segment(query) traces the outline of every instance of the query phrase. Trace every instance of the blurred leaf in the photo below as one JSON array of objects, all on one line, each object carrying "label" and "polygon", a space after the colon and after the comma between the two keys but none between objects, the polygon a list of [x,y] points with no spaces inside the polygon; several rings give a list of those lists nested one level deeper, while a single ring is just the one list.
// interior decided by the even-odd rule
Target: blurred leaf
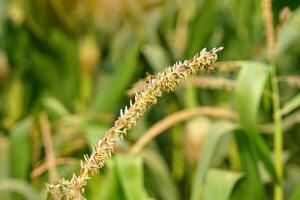
[{"label": "blurred leaf", "polygon": [[18,178],[21,179],[27,179],[28,174],[30,169],[31,161],[31,152],[30,135],[29,131],[30,119],[28,118],[22,121],[21,121],[15,125],[10,134],[10,144],[11,166],[11,171],[12,177]]},{"label": "blurred leaf", "polygon": [[[189,33],[186,52],[185,54],[187,58],[191,57],[202,49],[210,36],[214,30],[218,22],[219,16],[219,11],[220,3],[216,0],[211,0],[209,1],[200,1],[193,20],[189,24]],[[186,89],[185,100],[185,107],[193,107],[197,106],[197,95],[195,86],[188,85]]]},{"label": "blurred leaf", "polygon": [[[227,48],[221,54],[222,60],[265,59],[266,46],[261,5],[261,1],[215,0],[179,0],[175,1],[155,0],[144,0],[140,1],[128,0],[107,1],[103,0],[80,1],[54,0],[45,1],[27,0],[0,0],[0,51],[3,55],[0,60],[0,179],[15,177],[31,183],[42,192],[48,176],[44,174],[33,180],[29,179],[30,170],[45,161],[45,155],[42,151],[39,135],[39,127],[29,118],[41,108],[46,109],[52,122],[54,146],[61,157],[77,158],[91,151],[84,146],[96,142],[96,138],[100,139],[113,122],[111,117],[127,102],[125,92],[132,83],[145,77],[146,71],[159,71],[167,66],[173,60],[190,58],[194,53],[206,46],[210,48],[221,44]],[[231,200],[246,200],[271,198],[275,177],[270,151],[272,144],[271,135],[260,135],[258,129],[260,122],[270,122],[273,113],[269,85],[264,85],[269,75],[265,65],[250,62],[245,64],[253,69],[241,69],[241,75],[237,81],[237,111],[240,117],[239,131],[233,141],[240,146],[234,148],[232,155],[227,152],[233,136],[220,128],[214,127],[210,130],[205,143],[197,145],[204,153],[200,154],[190,142],[183,141],[188,138],[176,127],[169,131],[172,135],[164,135],[158,140],[159,145],[152,144],[142,151],[137,158],[127,157],[108,159],[108,165],[89,181],[85,193],[88,200],[108,199],[148,198],[147,194],[159,200],[186,199],[193,195],[198,199],[228,198],[231,190]],[[300,6],[298,1],[272,1],[277,49],[278,76],[298,75],[300,61]],[[300,98],[298,94],[293,98],[289,98],[298,92],[297,83],[291,80],[290,84],[280,84],[281,99],[285,102],[281,111],[286,117],[282,126],[286,131],[284,146],[289,159],[285,166],[284,189],[284,198],[299,199],[299,186],[293,187],[299,180],[299,125]],[[165,98],[157,108],[148,112],[128,135],[131,142],[139,138],[152,123],[165,115],[183,107],[191,107],[198,104],[205,105],[230,107],[232,103],[232,93],[221,91],[209,91],[201,89],[201,94],[197,89],[187,85]],[[234,183],[225,181],[227,172],[210,170],[210,167],[241,169],[245,175]],[[60,176],[66,178],[79,171],[79,164],[60,163],[57,169]],[[212,75],[234,78],[237,71],[230,71],[232,62],[227,62],[219,65],[229,69],[226,73],[217,70]],[[184,163],[182,141],[189,147],[188,158],[193,154],[198,163]],[[3,200],[9,197],[14,200],[23,200],[20,194],[9,194],[11,190],[2,189],[0,193]],[[129,144],[123,140],[120,144],[118,150],[125,151]],[[86,38],[94,37],[91,45],[84,46]],[[169,103],[176,103],[176,109],[168,112]],[[263,92],[265,103],[259,104]],[[266,125],[266,130],[270,130],[273,124]],[[101,45],[101,59],[97,56]],[[199,135],[190,139],[194,141],[199,139]],[[20,188],[17,183],[9,187]],[[291,195],[293,188],[295,193]]]},{"label": "blurred leaf", "polygon": [[119,179],[116,165],[117,165],[115,161],[114,163],[114,160],[109,160],[106,165],[108,167],[108,171],[107,169],[108,174],[106,175],[103,183],[103,187],[101,189],[101,198],[98,199],[106,199],[113,200],[126,199],[123,191],[121,187],[121,184]]},{"label": "blurred leaf", "polygon": [[99,200],[101,196],[101,192],[102,192],[99,188],[103,187],[102,186],[103,181],[103,177],[102,176],[97,174],[98,175],[93,176],[89,181],[89,185],[88,183],[85,193],[87,197],[87,199],[92,200]]},{"label": "blurred leaf", "polygon": [[217,169],[210,169],[207,176],[206,185],[205,200],[225,200],[229,199],[235,185],[243,176],[241,173],[228,171]]},{"label": "blurred leaf", "polygon": [[[2,180],[9,177],[10,175],[10,170],[9,149],[9,141],[5,138],[1,136],[0,137],[0,164],[1,162],[0,169],[0,180]],[[7,200],[9,200],[10,199],[7,193],[8,192],[3,191],[1,192],[0,193],[0,199]]]},{"label": "blurred leaf", "polygon": [[177,200],[179,199],[179,195],[175,184],[171,176],[168,168],[165,162],[159,153],[156,152],[151,150],[144,150],[141,156],[143,157],[145,165],[148,170],[146,171],[149,173],[149,177],[150,181],[153,181],[153,185],[155,192],[156,197],[157,199],[166,200]]},{"label": "blurred leaf", "polygon": [[65,107],[59,100],[53,97],[47,97],[43,99],[43,104],[50,113],[56,116],[61,117],[69,114],[68,110]]},{"label": "blurred leaf", "polygon": [[300,35],[300,8],[296,9],[298,10],[295,10],[287,23],[279,33],[278,35],[277,44],[277,50],[279,54],[281,54],[285,52],[288,48],[298,41],[299,41]]},{"label": "blurred leaf", "polygon": [[253,149],[253,145],[250,144],[251,140],[244,132],[240,131],[236,131],[235,134],[235,139],[237,146],[239,154],[240,160],[241,165],[247,180],[247,189],[246,188],[246,187],[242,190],[247,190],[248,190],[249,198],[253,200],[256,199],[266,199],[265,193],[264,189],[258,169],[257,165],[257,161],[255,152]]},{"label": "blurred leaf", "polygon": [[61,24],[62,24],[64,28],[71,32],[76,32],[79,24],[75,24],[79,22],[78,18],[77,20],[73,20],[72,17],[74,18],[77,16],[72,16],[70,11],[71,11],[75,8],[71,9],[65,9],[64,6],[64,1],[53,0],[49,0],[49,4],[45,4],[52,8],[55,15],[59,20]]},{"label": "blurred leaf", "polygon": [[19,26],[16,26],[12,23],[5,23],[5,27],[4,34],[5,42],[4,42],[6,54],[8,58],[10,64],[15,70],[20,72],[21,71],[19,70],[24,68],[24,63],[25,59],[26,59],[29,40],[29,35],[27,31],[23,29]]},{"label": "blurred leaf", "polygon": [[115,69],[119,67],[117,64],[119,64],[120,60],[126,58],[124,57],[128,57],[123,54],[128,54],[128,48],[132,48],[138,37],[127,29],[128,28],[122,28],[116,33],[115,37],[112,37],[109,46],[110,53],[108,56],[109,61],[110,61],[113,66],[111,67]]},{"label": "blurred leaf", "polygon": [[298,108],[300,105],[300,94],[299,94],[295,96],[284,104],[281,110],[281,114],[284,115],[286,115]]},{"label": "blurred leaf", "polygon": [[18,119],[19,119],[22,114],[23,114],[24,108],[24,100],[25,95],[24,91],[25,91],[24,83],[20,80],[20,77],[15,76],[8,90],[8,92],[6,98],[7,98],[5,103],[6,107],[5,107],[8,118],[9,126],[13,123]]},{"label": "blurred leaf", "polygon": [[86,122],[85,124],[84,122],[83,130],[85,134],[86,135],[84,135],[88,142],[88,144],[93,144],[95,145],[97,141],[97,138],[102,138],[106,132],[108,128],[108,127],[105,126],[98,123]]},{"label": "blurred leaf", "polygon": [[289,200],[299,200],[300,198],[300,181],[294,188],[290,197]]},{"label": "blurred leaf", "polygon": [[130,83],[134,74],[138,60],[139,51],[140,47],[140,41],[136,38],[130,38],[127,45],[129,45],[124,50],[122,56],[116,65],[116,71],[112,74],[110,79],[108,81],[101,89],[98,93],[95,99],[94,105],[96,109],[100,112],[114,112],[118,106],[118,104],[123,96],[126,89]]},{"label": "blurred leaf", "polygon": [[264,88],[264,85],[267,79],[268,74],[268,70],[266,65],[262,63],[254,62],[243,62],[242,67],[239,73],[236,88],[236,97],[237,109],[239,112],[241,123],[245,129],[252,134],[257,132],[256,130],[257,114],[261,96]]},{"label": "blurred leaf", "polygon": [[235,125],[229,122],[218,122],[214,124],[213,124],[211,128],[209,129],[205,139],[205,143],[204,144],[203,149],[199,155],[199,157],[193,182],[192,184],[191,199],[192,200],[197,200],[202,198],[203,188],[203,184],[205,177],[205,176],[215,152],[219,141],[223,135],[235,129]]},{"label": "blurred leaf", "polygon": [[189,41],[187,46],[188,48],[186,53],[186,57],[190,57],[197,52],[202,48],[203,48],[205,43],[215,28],[218,22],[219,16],[219,10],[220,2],[216,0],[211,0],[209,1],[204,1],[202,5],[202,2],[200,8],[196,13],[197,13],[195,17],[191,22],[189,27],[190,31]]},{"label": "blurred leaf", "polygon": [[148,199],[144,186],[143,181],[143,172],[142,161],[140,157],[132,157],[121,155],[116,155],[113,160],[111,160],[108,164],[109,171],[108,175],[105,179],[103,184],[102,193],[102,199],[107,199],[116,200],[123,199],[129,200]]},{"label": "blurred leaf", "polygon": [[9,157],[9,151],[10,145],[8,140],[4,137],[0,136],[0,153],[1,151],[0,158],[0,164],[1,162],[0,169],[0,179],[4,178],[9,177],[10,172]]},{"label": "blurred leaf", "polygon": [[147,60],[154,70],[156,72],[163,70],[166,66],[167,67],[170,63],[167,53],[164,48],[163,49],[161,45],[154,43],[150,44],[147,44],[143,46],[143,53],[145,56]]},{"label": "blurred leaf", "polygon": [[0,23],[1,21],[0,26],[0,36],[3,30],[3,27],[2,27],[4,19],[6,18],[8,12],[6,11],[8,11],[8,7],[9,3],[8,1],[1,1],[0,4]]},{"label": "blurred leaf", "polygon": [[235,91],[237,108],[239,114],[240,120],[243,130],[247,133],[250,140],[252,141],[250,145],[252,146],[253,153],[258,155],[261,160],[271,176],[272,176],[273,180],[277,181],[277,177],[275,169],[267,145],[259,134],[256,126],[257,122],[257,115],[260,101],[264,87],[266,81],[269,73],[268,66],[262,63],[256,62],[243,62],[242,66],[243,66],[239,73],[238,79],[236,85]]},{"label": "blurred leaf", "polygon": [[28,183],[27,182],[15,179],[3,179],[1,180],[0,181],[0,193],[1,191],[10,192],[16,192],[20,194],[24,197],[29,200],[41,200],[43,199],[39,193]]},{"label": "blurred leaf", "polygon": [[240,199],[247,200],[251,200],[251,194],[249,190],[249,186],[247,180],[244,178],[243,178],[237,183],[236,184],[236,185],[232,192],[230,199],[231,200],[242,200]]},{"label": "blurred leaf", "polygon": [[143,180],[144,180],[143,173],[143,169],[142,160],[140,157],[136,157],[124,156],[116,155],[115,159],[117,172],[118,174],[119,179],[126,198],[128,200],[148,199],[146,191],[144,187]]},{"label": "blurred leaf", "polygon": [[78,91],[78,68],[77,45],[76,41],[62,30],[55,29],[48,32],[47,42],[43,43],[42,49],[39,45],[39,43],[34,43],[30,49],[26,50],[31,52],[28,56],[31,62],[31,65],[29,65],[29,72],[34,82],[32,82],[34,89],[37,83],[45,90],[41,90],[45,96],[54,96],[58,98],[65,106],[69,108],[73,107],[73,105],[76,99]]},{"label": "blurred leaf", "polygon": [[229,41],[223,41],[223,45],[226,46],[226,50],[222,54],[223,56],[231,58],[235,57],[235,59],[247,59],[253,56],[256,46],[253,41],[263,40],[264,34],[263,25],[261,5],[261,1],[244,1],[230,0],[228,1],[223,1],[222,18],[222,23],[228,23],[229,27],[225,26],[222,28],[225,28],[225,34],[229,32],[235,36],[233,37],[226,37]]}]

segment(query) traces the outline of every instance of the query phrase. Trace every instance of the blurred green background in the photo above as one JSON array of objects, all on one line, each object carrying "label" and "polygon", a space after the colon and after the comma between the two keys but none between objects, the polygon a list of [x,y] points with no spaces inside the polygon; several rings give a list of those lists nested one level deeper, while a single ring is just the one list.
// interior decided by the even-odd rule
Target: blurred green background
[{"label": "blurred green background", "polygon": [[[121,108],[128,104],[131,94],[136,88],[134,83],[143,81],[147,72],[154,74],[177,61],[187,59],[205,47],[225,46],[219,54],[219,61],[244,61],[240,62],[223,62],[225,69],[201,74],[196,78],[209,79],[208,84],[183,84],[174,93],[166,95],[144,115],[137,125],[118,146],[115,154],[101,171],[90,180],[84,194],[89,199],[158,199],[165,200],[188,199],[272,199],[276,177],[273,164],[273,113],[268,55],[260,0],[139,0],[84,0],[0,0],[0,195],[0,199],[45,199],[45,184],[58,178],[70,178],[72,174],[78,172],[82,156],[91,152],[90,144],[94,144],[114,122]],[[300,68],[300,1],[290,0],[275,0],[273,4],[274,21],[277,48],[276,63],[283,121],[283,183],[284,199],[300,200],[300,113],[299,108]],[[172,126],[153,140],[135,156],[125,155],[131,146],[155,123],[178,111],[189,108],[200,108],[204,106],[236,111],[240,120],[218,119],[200,115]],[[227,89],[215,85],[220,79],[229,81],[237,87]],[[47,158],[56,164],[49,170]],[[229,70],[234,63],[242,69]]]}]

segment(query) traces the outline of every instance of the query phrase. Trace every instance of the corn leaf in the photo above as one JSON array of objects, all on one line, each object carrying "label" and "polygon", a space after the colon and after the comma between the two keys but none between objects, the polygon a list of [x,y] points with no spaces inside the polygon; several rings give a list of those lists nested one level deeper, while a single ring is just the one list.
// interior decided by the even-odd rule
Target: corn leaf
[{"label": "corn leaf", "polygon": [[279,31],[277,43],[278,47],[277,47],[279,55],[285,52],[288,48],[299,41],[300,35],[300,8],[296,9],[293,14],[280,32]]},{"label": "corn leaf", "polygon": [[139,157],[119,156],[119,155],[115,157],[116,167],[116,168],[121,185],[123,191],[127,200],[131,200],[146,199],[148,198],[147,195],[143,182],[144,179],[143,174],[143,166],[142,159]]},{"label": "corn leaf", "polygon": [[147,173],[149,177],[145,176],[147,182],[147,177],[150,183],[148,184],[152,183],[151,187],[154,191],[156,195],[155,197],[158,199],[165,200],[177,200],[179,199],[179,195],[174,182],[171,176],[167,166],[165,162],[158,152],[157,154],[155,151],[150,150],[146,150],[141,153],[142,158],[143,157],[145,165],[145,172],[147,176]]},{"label": "corn leaf", "polygon": [[99,199],[106,199],[115,200],[122,199],[126,199],[123,191],[121,186],[120,179],[119,181],[116,165],[117,164],[113,161],[115,160],[109,160],[106,165],[108,169],[103,183],[103,187],[101,189],[101,198]]},{"label": "corn leaf", "polygon": [[249,139],[248,135],[241,131],[236,131],[234,135],[235,135],[235,139],[237,146],[239,154],[241,166],[244,173],[246,177],[247,182],[246,185],[243,190],[247,193],[249,194],[249,199],[266,199],[266,198],[261,179],[258,169],[257,164],[257,160],[255,152],[253,149],[253,146],[249,143],[251,143],[251,139]]},{"label": "corn leaf", "polygon": [[[0,139],[0,164],[1,162],[0,169],[0,180],[2,180],[9,177],[10,173],[10,169],[9,146],[9,142],[7,139],[7,138],[1,136]],[[10,200],[9,199],[8,193],[3,191],[4,192],[0,192],[0,199]]]},{"label": "corn leaf", "polygon": [[300,198],[300,181],[294,188],[290,197],[289,200],[299,200]]},{"label": "corn leaf", "polygon": [[290,113],[296,109],[300,106],[300,94],[299,94],[295,96],[290,100],[284,104],[281,110],[281,114],[284,115],[286,115]]},{"label": "corn leaf", "polygon": [[51,97],[45,97],[42,102],[45,107],[50,113],[51,114],[55,115],[53,116],[61,117],[69,114],[68,110],[67,109],[57,98]]},{"label": "corn leaf", "polygon": [[25,179],[27,178],[31,163],[31,148],[29,130],[29,123],[30,123],[29,119],[26,119],[15,125],[10,134],[10,141],[11,169],[11,173],[12,177],[21,179]]},{"label": "corn leaf", "polygon": [[204,44],[215,29],[215,25],[218,23],[220,2],[219,2],[215,0],[210,0],[212,1],[204,1],[199,8],[200,8],[197,13],[193,20],[191,22],[189,27],[190,29],[190,34],[188,44],[188,48],[186,52],[186,57],[189,57],[196,53],[200,48],[204,46]]},{"label": "corn leaf", "polygon": [[272,177],[274,181],[278,181],[277,180],[276,172],[272,161],[270,155],[270,153],[266,144],[258,132],[256,124],[257,124],[257,118],[260,101],[264,87],[264,85],[267,79],[269,72],[268,68],[265,64],[257,62],[243,62],[242,66],[243,66],[239,73],[239,74],[235,90],[237,109],[239,115],[240,121],[242,128],[248,135],[251,142],[253,153],[257,154]]},{"label": "corn leaf", "polygon": [[235,187],[232,192],[230,199],[231,200],[242,200],[240,199],[247,200],[251,200],[251,194],[249,190],[248,183],[246,178],[242,178],[241,180],[237,182]]},{"label": "corn leaf", "polygon": [[243,177],[242,173],[228,171],[224,170],[216,169],[210,169],[207,176],[206,185],[205,200],[226,200],[230,198],[231,193],[233,190],[237,182]]},{"label": "corn leaf", "polygon": [[3,179],[1,180],[0,181],[0,193],[4,192],[2,191],[8,192],[12,192],[17,193],[29,200],[41,200],[43,199],[39,193],[28,183],[24,181],[15,179]]},{"label": "corn leaf", "polygon": [[206,173],[209,168],[212,159],[216,150],[219,141],[224,134],[228,133],[234,129],[235,129],[235,127],[232,123],[228,122],[218,122],[213,125],[209,130],[207,134],[203,148],[199,157],[194,178],[192,185],[191,198],[191,200],[197,200],[201,198],[203,194],[203,185]]},{"label": "corn leaf", "polygon": [[124,95],[125,90],[131,82],[135,71],[138,59],[139,52],[140,46],[140,41],[136,38],[129,38],[128,41],[127,48],[124,49],[122,56],[116,65],[116,70],[111,76],[107,83],[103,85],[100,90],[95,99],[94,106],[98,111],[103,112],[115,112],[120,101]]}]

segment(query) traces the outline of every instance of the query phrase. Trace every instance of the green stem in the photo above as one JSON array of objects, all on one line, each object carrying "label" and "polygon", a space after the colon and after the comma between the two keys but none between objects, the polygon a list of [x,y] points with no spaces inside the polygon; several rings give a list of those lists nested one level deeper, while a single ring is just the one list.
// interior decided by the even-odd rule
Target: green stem
[{"label": "green stem", "polygon": [[196,107],[198,105],[197,98],[197,92],[195,87],[189,84],[190,85],[187,85],[185,92],[185,106],[188,108]]},{"label": "green stem", "polygon": [[272,72],[271,76],[272,82],[272,87],[273,93],[272,91],[273,107],[273,115],[275,127],[274,136],[274,146],[275,162],[275,166],[277,173],[279,181],[275,186],[274,189],[274,200],[283,200],[282,181],[283,170],[282,159],[283,143],[282,124],[282,120],[280,112],[280,99],[279,94],[278,83],[276,73],[276,68],[274,62],[271,67]]}]

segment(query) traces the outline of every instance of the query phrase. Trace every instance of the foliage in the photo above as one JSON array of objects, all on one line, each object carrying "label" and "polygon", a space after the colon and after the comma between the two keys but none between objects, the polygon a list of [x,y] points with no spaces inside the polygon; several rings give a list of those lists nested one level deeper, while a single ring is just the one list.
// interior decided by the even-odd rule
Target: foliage
[{"label": "foliage", "polygon": [[[0,174],[0,199],[46,199],[45,184],[59,178],[71,179],[73,173],[78,173],[83,155],[92,153],[91,145],[101,138],[117,118],[119,110],[128,104],[131,94],[142,90],[147,71],[154,75],[176,61],[189,58],[204,47],[224,46],[213,72],[200,74],[192,80],[188,80],[172,93],[161,98],[155,106],[145,113],[137,124],[122,141],[118,142],[112,159],[108,160],[105,167],[88,182],[83,195],[88,199],[243,199],[272,199],[275,184],[283,188],[283,199],[299,199],[300,166],[299,162],[300,122],[299,111],[299,94],[300,80],[298,67],[300,63],[300,4],[296,1],[272,1],[277,51],[274,59],[270,59],[264,25],[261,1],[215,0],[140,0],[117,0],[113,1],[97,0],[77,1],[39,0],[0,0]],[[179,111],[204,107],[216,107],[217,113],[180,116],[186,120],[164,131],[134,155],[130,154],[131,147],[157,122]],[[273,119],[276,113],[282,118],[283,141],[283,160],[272,154],[277,147],[273,140],[273,134],[277,126]],[[274,79],[279,89],[280,110],[274,109]],[[232,117],[223,117],[222,108],[235,113]],[[283,165],[283,176],[278,175],[278,163]],[[41,118],[43,112],[47,116],[46,121]],[[48,148],[49,137],[53,146]],[[230,88],[224,85],[229,82]],[[272,67],[277,68],[275,74]]]}]

